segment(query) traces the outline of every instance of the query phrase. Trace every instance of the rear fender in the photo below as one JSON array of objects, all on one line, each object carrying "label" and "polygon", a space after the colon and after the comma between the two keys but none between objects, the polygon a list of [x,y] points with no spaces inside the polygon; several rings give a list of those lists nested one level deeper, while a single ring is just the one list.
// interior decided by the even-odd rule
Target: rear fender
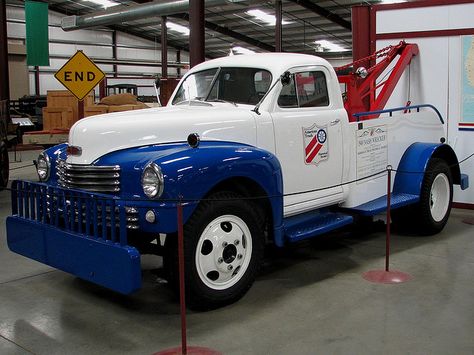
[{"label": "rear fender", "polygon": [[424,173],[431,158],[440,158],[446,161],[450,167],[453,183],[458,185],[461,184],[461,175],[456,154],[450,146],[446,144],[420,143],[413,143],[405,152],[400,161],[395,178],[393,191],[397,193],[406,193],[416,195],[420,194]]}]

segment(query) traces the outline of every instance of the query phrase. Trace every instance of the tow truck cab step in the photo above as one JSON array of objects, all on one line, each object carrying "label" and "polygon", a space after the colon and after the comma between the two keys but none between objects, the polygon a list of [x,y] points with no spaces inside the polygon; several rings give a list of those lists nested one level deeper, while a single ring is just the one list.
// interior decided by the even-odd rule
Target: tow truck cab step
[{"label": "tow truck cab step", "polygon": [[314,211],[302,214],[285,218],[284,225],[285,235],[288,242],[295,242],[317,236],[352,223],[353,221],[353,217],[347,214],[325,211]]},{"label": "tow truck cab step", "polygon": [[[346,209],[346,210],[360,215],[367,216],[373,216],[386,211],[387,203],[387,196],[385,195],[376,199],[355,207]],[[391,196],[391,209],[394,209],[416,203],[419,201],[419,195],[408,194],[404,193],[392,193]]]}]

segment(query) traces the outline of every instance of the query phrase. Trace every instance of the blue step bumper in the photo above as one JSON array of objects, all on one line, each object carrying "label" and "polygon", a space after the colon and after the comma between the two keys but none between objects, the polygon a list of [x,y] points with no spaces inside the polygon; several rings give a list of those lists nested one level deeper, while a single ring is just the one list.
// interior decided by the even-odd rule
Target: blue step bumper
[{"label": "blue step bumper", "polygon": [[11,251],[74,275],[80,278],[124,294],[129,294],[141,288],[141,271],[140,254],[137,249],[127,244],[127,208],[123,202],[105,195],[87,193],[48,186],[44,184],[18,181],[12,183],[12,202],[13,216],[7,217],[7,242]]},{"label": "blue step bumper", "polygon": [[128,246],[120,246],[120,244],[90,238],[66,231],[62,231],[54,227],[13,216],[7,218],[7,239],[10,250],[24,256],[61,270],[72,274],[80,278],[108,288],[123,294],[129,294],[141,288],[141,277],[140,254],[135,248]]}]

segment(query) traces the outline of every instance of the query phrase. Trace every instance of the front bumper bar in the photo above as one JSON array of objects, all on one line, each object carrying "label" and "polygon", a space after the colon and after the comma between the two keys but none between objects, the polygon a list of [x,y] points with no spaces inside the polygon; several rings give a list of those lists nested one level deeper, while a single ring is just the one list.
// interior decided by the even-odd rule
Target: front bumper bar
[{"label": "front bumper bar", "polygon": [[130,294],[141,287],[140,253],[135,248],[127,245],[127,206],[121,201],[106,195],[93,194],[53,187],[39,183],[14,181],[12,185],[12,202],[13,216],[7,218],[7,240],[10,250],[24,256],[124,294]]}]

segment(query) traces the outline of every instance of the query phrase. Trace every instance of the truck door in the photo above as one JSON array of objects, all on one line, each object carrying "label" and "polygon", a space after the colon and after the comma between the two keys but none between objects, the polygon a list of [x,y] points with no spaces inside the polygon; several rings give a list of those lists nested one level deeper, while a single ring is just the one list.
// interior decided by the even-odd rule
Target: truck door
[{"label": "truck door", "polygon": [[343,194],[342,186],[334,187],[342,182],[343,168],[343,151],[342,130],[343,110],[334,96],[340,95],[339,86],[332,81],[330,73],[324,66],[313,66],[292,71],[291,80],[289,84],[282,87],[275,105],[275,109],[272,115],[275,135],[276,154],[282,165],[285,195],[293,194],[284,198],[284,215],[289,215],[340,202]]}]

